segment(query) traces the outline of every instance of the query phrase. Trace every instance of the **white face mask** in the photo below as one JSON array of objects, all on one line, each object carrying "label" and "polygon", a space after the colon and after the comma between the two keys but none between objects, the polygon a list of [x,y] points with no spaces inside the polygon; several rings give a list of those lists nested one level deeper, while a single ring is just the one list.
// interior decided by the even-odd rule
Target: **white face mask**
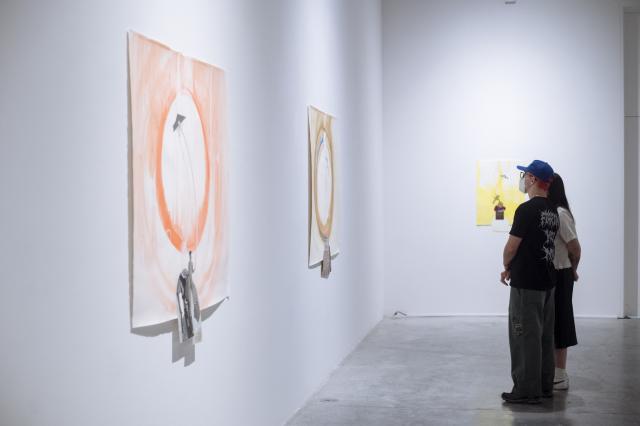
[{"label": "white face mask", "polygon": [[527,193],[526,188],[525,182],[525,178],[523,175],[520,179],[519,184],[519,190],[523,193]]}]

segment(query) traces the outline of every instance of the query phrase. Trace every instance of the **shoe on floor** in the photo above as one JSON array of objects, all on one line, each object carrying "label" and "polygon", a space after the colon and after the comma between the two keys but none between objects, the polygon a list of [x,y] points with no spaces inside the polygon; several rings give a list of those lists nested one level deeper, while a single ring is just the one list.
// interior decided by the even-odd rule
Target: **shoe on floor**
[{"label": "shoe on floor", "polygon": [[564,379],[556,380],[554,380],[554,390],[568,390],[569,388],[569,379],[570,378],[566,377]]},{"label": "shoe on floor", "polygon": [[542,397],[543,398],[547,399],[549,398],[553,398],[553,391],[545,392],[543,390]]},{"label": "shoe on floor", "polygon": [[520,404],[540,404],[541,402],[539,397],[516,396],[511,393],[503,392],[501,396],[503,400],[507,403]]}]

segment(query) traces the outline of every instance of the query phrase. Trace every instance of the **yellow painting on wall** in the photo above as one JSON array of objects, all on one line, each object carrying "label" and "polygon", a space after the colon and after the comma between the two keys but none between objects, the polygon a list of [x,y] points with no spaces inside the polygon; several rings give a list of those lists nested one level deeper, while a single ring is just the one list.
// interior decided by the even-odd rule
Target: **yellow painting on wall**
[{"label": "yellow painting on wall", "polygon": [[497,230],[507,231],[512,224],[516,208],[525,201],[525,194],[519,190],[520,171],[516,167],[519,161],[513,160],[478,160],[476,167],[476,226],[491,226]]}]

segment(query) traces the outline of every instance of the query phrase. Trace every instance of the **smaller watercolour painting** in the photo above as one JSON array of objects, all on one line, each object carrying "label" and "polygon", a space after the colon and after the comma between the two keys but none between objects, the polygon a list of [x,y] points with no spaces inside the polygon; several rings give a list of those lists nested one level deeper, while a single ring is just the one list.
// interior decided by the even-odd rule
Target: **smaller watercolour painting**
[{"label": "smaller watercolour painting", "polygon": [[336,170],[336,154],[333,130],[333,123],[335,119],[331,116],[313,107],[308,107],[308,113],[310,176],[310,224],[309,247],[309,266],[313,267],[323,262],[325,255],[333,257],[339,253],[338,242],[338,182]]}]

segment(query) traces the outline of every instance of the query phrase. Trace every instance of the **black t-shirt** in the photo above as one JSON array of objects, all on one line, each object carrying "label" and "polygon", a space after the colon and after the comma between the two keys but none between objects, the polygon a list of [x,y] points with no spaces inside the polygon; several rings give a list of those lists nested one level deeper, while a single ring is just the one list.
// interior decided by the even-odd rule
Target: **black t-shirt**
[{"label": "black t-shirt", "polygon": [[541,197],[535,197],[517,207],[510,234],[523,239],[510,266],[511,276],[511,286],[517,288],[540,290],[547,290],[555,286],[555,272],[553,263],[555,252],[555,239],[559,226],[559,218],[556,210],[547,198]]}]

